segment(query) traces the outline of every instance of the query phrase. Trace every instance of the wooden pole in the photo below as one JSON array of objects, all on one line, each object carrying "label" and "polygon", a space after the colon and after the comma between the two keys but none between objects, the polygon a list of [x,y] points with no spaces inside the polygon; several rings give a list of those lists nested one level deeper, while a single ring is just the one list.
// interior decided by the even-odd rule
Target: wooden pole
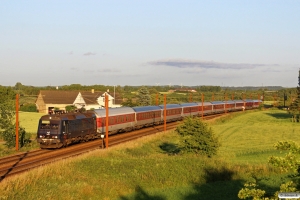
[{"label": "wooden pole", "polygon": [[108,128],[109,118],[108,103],[108,96],[109,95],[105,94],[105,102],[106,116],[106,139],[105,144],[107,150],[108,147]]},{"label": "wooden pole", "polygon": [[204,109],[204,94],[202,92],[202,119],[203,121]]},{"label": "wooden pole", "polygon": [[194,94],[190,93],[190,100],[189,101],[190,103],[193,102],[193,95]]},{"label": "wooden pole", "polygon": [[244,107],[245,109],[245,94],[243,94]]},{"label": "wooden pole", "polygon": [[19,149],[19,96],[20,95],[16,94],[16,151],[20,150]]},{"label": "wooden pole", "polygon": [[227,113],[227,96],[226,92],[224,97],[225,101],[225,113]]},{"label": "wooden pole", "polygon": [[164,94],[164,131],[166,131],[166,94]]}]

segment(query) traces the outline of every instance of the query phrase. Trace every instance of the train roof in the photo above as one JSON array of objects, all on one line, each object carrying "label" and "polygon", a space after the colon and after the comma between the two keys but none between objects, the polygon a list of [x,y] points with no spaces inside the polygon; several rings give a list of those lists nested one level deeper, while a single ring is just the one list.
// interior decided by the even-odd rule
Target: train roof
[{"label": "train roof", "polygon": [[[136,112],[130,107],[119,107],[117,108],[109,108],[108,113],[109,111],[109,116],[121,115],[128,114],[132,114]],[[99,117],[105,117],[106,115],[106,109],[94,109],[95,114]]]},{"label": "train roof", "polygon": [[161,107],[157,106],[141,106],[137,107],[132,107],[133,110],[138,113],[139,112],[153,111],[157,111],[162,109]]},{"label": "train roof", "polygon": [[[204,107],[205,106],[212,105],[212,103],[210,102],[203,102]],[[198,105],[202,106],[202,102],[197,102]]]},{"label": "train roof", "polygon": [[234,100],[235,103],[244,103],[244,101],[242,100]]},{"label": "train roof", "polygon": [[255,99],[252,101],[257,102],[261,102],[263,101],[259,99]]},{"label": "train roof", "polygon": [[181,103],[183,104],[179,104],[183,107],[187,107],[196,106],[200,106],[196,103]]},{"label": "train roof", "polygon": [[220,104],[224,104],[224,102],[222,101],[212,101],[211,103],[215,105]]},{"label": "train roof", "polygon": [[41,117],[41,120],[71,120],[80,119],[96,117],[97,116],[93,113],[89,112],[85,113],[73,113],[59,114],[49,115],[45,115]]},{"label": "train roof", "polygon": [[[167,109],[172,108],[182,108],[182,106],[178,104],[166,104],[166,108],[169,108]],[[164,109],[164,105],[159,105],[159,107],[162,107],[160,108]]]},{"label": "train roof", "polygon": [[245,102],[255,102],[251,99],[245,99]]},{"label": "train roof", "polygon": [[235,104],[237,102],[230,100],[226,101],[223,101],[224,103],[229,104]]}]

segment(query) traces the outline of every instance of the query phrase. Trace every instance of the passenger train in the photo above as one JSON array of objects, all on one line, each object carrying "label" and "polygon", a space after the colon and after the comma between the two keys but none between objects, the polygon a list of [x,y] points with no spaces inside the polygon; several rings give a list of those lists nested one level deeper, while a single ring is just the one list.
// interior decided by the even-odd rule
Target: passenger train
[{"label": "passenger train", "polygon": [[[45,115],[40,118],[37,133],[37,141],[40,145],[41,148],[58,148],[65,147],[73,143],[83,142],[101,137],[101,134],[105,134],[106,130],[106,109],[96,109],[82,113],[69,113],[58,115]],[[110,135],[122,132],[126,132],[164,123],[164,105],[157,106],[125,107],[113,108],[109,108],[108,128]],[[251,109],[258,108],[262,100],[235,100],[233,101],[221,101],[175,104],[166,104],[166,121],[169,122],[181,120],[185,117],[190,116],[212,115],[218,113],[246,110]]]}]

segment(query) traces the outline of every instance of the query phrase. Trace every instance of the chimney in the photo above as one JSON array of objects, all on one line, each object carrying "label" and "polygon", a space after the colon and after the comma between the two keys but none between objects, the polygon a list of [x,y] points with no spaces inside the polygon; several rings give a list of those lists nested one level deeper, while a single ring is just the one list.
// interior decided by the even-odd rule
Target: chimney
[{"label": "chimney", "polygon": [[94,93],[94,89],[91,89],[91,93]]}]

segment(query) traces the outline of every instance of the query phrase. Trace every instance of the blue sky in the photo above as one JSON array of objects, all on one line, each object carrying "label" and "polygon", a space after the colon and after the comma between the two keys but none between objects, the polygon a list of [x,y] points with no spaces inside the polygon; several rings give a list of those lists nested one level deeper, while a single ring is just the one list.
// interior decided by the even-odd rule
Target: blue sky
[{"label": "blue sky", "polygon": [[12,0],[0,2],[0,60],[1,74],[0,85],[12,86],[19,82],[25,85],[42,86],[53,85],[51,86],[76,84],[89,85],[97,84],[106,85],[164,85],[168,84],[177,85],[263,86],[273,86],[296,87],[298,83],[298,73],[300,66],[300,1],[255,0],[195,1],[186,0],[144,1],[117,1],[113,0],[105,1],[88,0],[82,1],[53,0],[19,1]]}]

